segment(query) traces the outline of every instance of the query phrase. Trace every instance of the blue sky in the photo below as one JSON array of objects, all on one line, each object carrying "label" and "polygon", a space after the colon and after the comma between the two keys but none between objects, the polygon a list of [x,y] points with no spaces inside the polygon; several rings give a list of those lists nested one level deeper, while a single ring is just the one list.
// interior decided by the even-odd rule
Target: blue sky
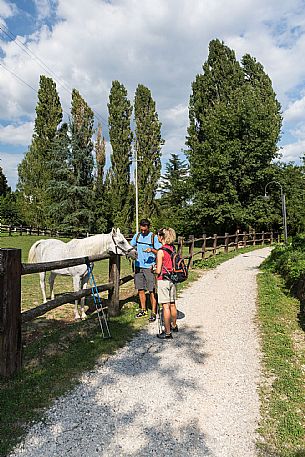
[{"label": "blue sky", "polygon": [[[261,62],[272,80],[274,89],[282,106],[283,118],[282,138],[280,143],[283,161],[299,161],[305,150],[305,67],[304,63],[305,47],[305,0],[172,0],[85,0],[22,0],[14,1],[0,0],[0,80],[1,109],[0,114],[0,163],[13,189],[17,180],[17,167],[31,141],[39,77],[42,73],[52,77],[56,81],[64,111],[68,114],[72,87],[77,88],[96,113],[96,121],[102,120],[104,132],[107,139],[107,103],[112,80],[117,79],[125,85],[132,101],[138,83],[146,84],[151,90],[162,125],[162,132],[165,142],[162,159],[164,164],[172,152],[179,153],[185,146],[185,138],[188,121],[188,103],[191,90],[191,84],[207,57],[209,40],[219,38],[235,51],[238,60],[247,52]],[[108,163],[111,149],[107,142]]]}]

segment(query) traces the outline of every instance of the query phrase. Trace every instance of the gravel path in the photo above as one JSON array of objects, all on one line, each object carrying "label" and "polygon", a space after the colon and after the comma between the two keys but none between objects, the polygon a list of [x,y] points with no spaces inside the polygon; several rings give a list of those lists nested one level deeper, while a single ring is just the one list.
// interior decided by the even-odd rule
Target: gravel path
[{"label": "gravel path", "polygon": [[256,300],[256,280],[257,268],[270,251],[267,247],[235,258],[206,273],[188,288],[178,300],[178,310],[186,316],[179,320],[179,332],[172,341],[161,341],[156,338],[156,327],[153,323],[114,356],[82,377],[82,382],[68,395],[57,400],[41,422],[31,428],[22,445],[17,448],[12,456],[44,457],[57,456],[102,457],[123,456],[186,456],[255,457],[255,431],[259,415],[259,401],[257,391],[260,371],[259,362],[259,343],[255,324]]}]

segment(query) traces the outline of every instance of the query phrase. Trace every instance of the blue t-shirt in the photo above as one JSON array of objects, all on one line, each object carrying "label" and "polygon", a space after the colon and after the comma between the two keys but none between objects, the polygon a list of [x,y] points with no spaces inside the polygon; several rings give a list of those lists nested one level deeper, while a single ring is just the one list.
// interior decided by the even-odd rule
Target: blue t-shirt
[{"label": "blue t-shirt", "polygon": [[[154,265],[156,261],[156,257],[154,253],[150,252],[143,252],[148,248],[161,249],[162,245],[158,240],[157,234],[154,237],[154,247],[152,244],[152,232],[149,232],[147,235],[143,236],[141,232],[139,238],[137,233],[134,235],[130,243],[132,246],[136,247],[138,255],[137,259],[135,262],[135,266],[141,268],[149,268]],[[138,241],[137,238],[138,237]]]}]

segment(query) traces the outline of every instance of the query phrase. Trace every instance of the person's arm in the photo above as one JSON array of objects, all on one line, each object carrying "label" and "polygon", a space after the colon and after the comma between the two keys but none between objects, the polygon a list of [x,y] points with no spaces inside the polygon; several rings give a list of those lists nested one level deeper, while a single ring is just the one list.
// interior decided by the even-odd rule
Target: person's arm
[{"label": "person's arm", "polygon": [[159,275],[161,274],[162,269],[162,265],[163,261],[164,253],[162,250],[158,250],[157,253],[156,271],[156,274]]},{"label": "person's arm", "polygon": [[136,240],[137,236],[137,232],[133,237],[131,241],[130,242],[131,246],[135,247],[137,246],[137,242]]},{"label": "person's arm", "polygon": [[150,247],[145,250],[145,252],[151,252],[156,255],[157,255],[158,250],[162,247],[162,245],[158,240],[158,238],[155,234],[154,242],[154,246],[156,247]]}]

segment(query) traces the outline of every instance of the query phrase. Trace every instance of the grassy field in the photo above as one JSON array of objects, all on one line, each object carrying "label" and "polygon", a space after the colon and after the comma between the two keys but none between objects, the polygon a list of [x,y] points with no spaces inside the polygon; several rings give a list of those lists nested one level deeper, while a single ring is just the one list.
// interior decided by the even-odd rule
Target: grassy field
[{"label": "grassy field", "polygon": [[258,277],[259,292],[258,303],[258,314],[261,331],[261,341],[263,353],[263,366],[264,378],[260,393],[261,397],[261,420],[259,431],[261,438],[259,445],[262,456],[287,457],[305,457],[305,337],[304,333],[305,327],[300,315],[300,302],[291,296],[285,287],[282,278],[273,274],[268,269],[264,269]]}]

